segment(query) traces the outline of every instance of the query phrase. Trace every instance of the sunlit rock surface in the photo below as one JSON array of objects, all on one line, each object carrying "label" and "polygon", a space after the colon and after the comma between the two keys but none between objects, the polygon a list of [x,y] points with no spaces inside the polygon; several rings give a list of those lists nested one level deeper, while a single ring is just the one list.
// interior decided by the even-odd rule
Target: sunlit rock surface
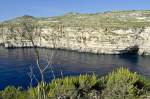
[{"label": "sunlit rock surface", "polygon": [[[45,27],[38,29],[38,33],[34,30],[33,36],[33,40],[35,45],[38,47],[53,48],[71,50],[75,50],[81,52],[87,52],[99,54],[119,54],[132,53],[136,53],[140,55],[150,55],[150,22],[149,24],[150,16],[150,11],[128,11],[124,12],[123,11],[119,12],[111,12],[89,15],[91,14],[66,14],[66,15],[54,18],[48,18],[45,20],[40,19],[36,19],[37,24],[46,24]],[[5,27],[1,28],[0,43],[4,45],[6,47],[32,47],[33,45],[31,41],[26,38],[25,37],[26,33],[22,37],[23,30],[22,28],[18,29],[17,28],[13,28],[13,30],[6,26],[9,24],[13,24],[14,20],[12,21],[13,20],[5,22],[4,21]],[[19,19],[14,22],[20,22],[20,21],[22,17],[21,16],[19,21]],[[32,17],[27,17],[27,19],[32,19]],[[46,23],[48,23],[52,25],[47,25]],[[56,25],[54,27],[53,24],[54,24]],[[72,25],[72,24],[76,24],[77,25]],[[37,34],[40,33],[40,35]],[[77,22],[79,21],[80,23]]]}]

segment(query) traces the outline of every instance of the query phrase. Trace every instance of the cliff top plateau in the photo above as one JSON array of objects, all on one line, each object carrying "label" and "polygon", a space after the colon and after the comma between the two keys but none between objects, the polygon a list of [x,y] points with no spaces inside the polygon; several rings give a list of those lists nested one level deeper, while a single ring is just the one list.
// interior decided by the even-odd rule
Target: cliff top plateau
[{"label": "cliff top plateau", "polygon": [[35,17],[27,15],[26,15],[9,20],[2,22],[1,22],[0,26],[7,26],[12,25],[17,26],[23,22],[31,22],[35,24],[39,24],[43,26],[67,26],[71,27],[75,26],[80,27],[95,27],[95,26],[103,28],[117,29],[120,28],[124,29],[129,28],[136,28],[141,27],[150,26],[150,10],[132,10],[128,11],[113,11],[111,12],[109,11],[101,13],[89,14],[72,13],[68,13],[62,16],[48,17]]}]

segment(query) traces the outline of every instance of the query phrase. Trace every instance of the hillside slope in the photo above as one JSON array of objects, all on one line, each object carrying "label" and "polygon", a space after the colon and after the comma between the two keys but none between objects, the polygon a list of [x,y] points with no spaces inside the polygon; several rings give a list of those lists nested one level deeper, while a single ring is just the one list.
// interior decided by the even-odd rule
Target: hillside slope
[{"label": "hillside slope", "polygon": [[[141,11],[137,10],[132,10],[134,11],[117,11],[100,13],[92,14],[69,13],[62,16],[51,17],[43,18],[39,18],[31,16],[25,15],[27,16],[18,17],[14,19],[6,21],[0,24],[0,43],[4,44],[6,48],[7,47],[32,47],[32,43],[29,39],[29,33],[27,33],[27,30],[30,30],[30,35],[31,33],[33,37],[33,41],[35,41],[35,45],[39,47],[56,48],[60,49],[75,50],[82,52],[88,52],[102,54],[114,54],[133,53],[137,53],[141,55],[150,55],[150,11],[148,10]],[[23,23],[25,23],[29,26],[25,27]],[[35,26],[32,28],[30,27]]]}]

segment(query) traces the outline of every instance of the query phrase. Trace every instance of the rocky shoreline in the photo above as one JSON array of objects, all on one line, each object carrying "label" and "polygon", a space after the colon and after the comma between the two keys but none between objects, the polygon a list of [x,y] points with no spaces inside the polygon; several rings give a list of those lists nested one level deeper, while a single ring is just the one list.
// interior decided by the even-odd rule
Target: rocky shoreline
[{"label": "rocky shoreline", "polygon": [[[136,53],[140,55],[150,55],[150,22],[149,18],[150,14],[150,11],[119,11],[117,12],[112,12],[92,14],[67,14],[63,16],[56,17],[42,18],[38,18],[30,16],[17,17],[17,18],[4,22],[0,25],[0,43],[4,45],[6,48],[17,47],[32,47],[32,43],[29,39],[30,35],[36,47],[53,48],[59,49],[74,50],[81,52],[87,52],[99,54],[119,54],[132,53]],[[21,23],[28,23],[25,25]],[[33,25],[34,23],[35,27],[33,29]],[[30,26],[28,25],[33,24]]]},{"label": "rocky shoreline", "polygon": [[[48,48],[64,49],[69,50],[75,50],[79,52],[88,52],[98,54],[117,54],[132,53],[136,53],[140,55],[150,55],[150,31],[150,27],[148,27],[142,30],[138,29],[120,30],[116,30],[107,32],[103,29],[101,28],[95,29],[83,28],[79,31],[76,31],[80,28],[64,27],[66,28],[62,28],[62,32],[57,31],[52,28],[47,29],[43,29],[40,37],[38,37],[38,36],[34,38],[35,46],[39,47]],[[2,38],[5,38],[4,41],[1,40],[3,44],[6,48],[17,47],[33,47],[31,41],[27,40],[21,40],[21,37],[19,36],[16,37],[14,41],[14,38],[8,40],[8,36],[9,36],[12,34],[10,33],[6,35]],[[19,33],[16,33],[16,35],[19,35]],[[54,33],[55,33],[55,35],[51,35]]]}]

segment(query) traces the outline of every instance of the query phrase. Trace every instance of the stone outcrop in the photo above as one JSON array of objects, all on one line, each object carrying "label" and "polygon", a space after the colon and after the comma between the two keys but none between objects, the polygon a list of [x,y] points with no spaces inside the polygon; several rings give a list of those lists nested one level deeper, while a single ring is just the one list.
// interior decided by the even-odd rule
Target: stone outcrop
[{"label": "stone outcrop", "polygon": [[[4,45],[4,46],[8,48],[11,47],[32,47],[34,41],[35,46],[40,47],[49,48],[53,48],[71,50],[75,50],[81,52],[87,52],[99,54],[117,54],[132,53],[136,53],[140,55],[150,55],[150,26],[149,21],[150,11],[126,11],[124,12],[112,12],[89,15],[87,14],[83,15],[77,14],[70,14],[60,17],[52,18],[38,19],[34,17],[28,16],[20,17],[14,20],[12,20],[8,22],[4,22],[4,24],[6,24],[4,28],[0,28],[0,43]],[[20,27],[10,28],[8,24],[19,23],[23,20],[28,21],[28,20],[32,20],[34,19],[35,20],[31,22],[36,22],[40,24],[51,24],[49,27],[49,25],[45,26],[45,25],[41,28],[38,27],[36,31],[35,29],[30,35],[32,34],[33,42],[27,38],[29,34],[25,32],[23,27]]]},{"label": "stone outcrop", "polygon": [[[83,27],[63,27],[57,28],[51,27],[49,28],[41,29],[41,35],[39,36],[34,36],[33,42],[34,40],[34,42],[37,47],[54,48],[60,49],[75,50],[81,52],[89,52],[99,54],[114,54],[133,53],[137,53],[141,55],[149,55],[150,53],[150,27],[131,29],[124,30],[126,29],[110,30],[103,29],[100,27]],[[32,44],[30,40],[26,39],[25,38],[21,39],[22,38],[18,32],[11,33],[7,28],[4,32],[3,37],[1,34],[1,43],[2,43],[7,47],[32,47]]]}]

